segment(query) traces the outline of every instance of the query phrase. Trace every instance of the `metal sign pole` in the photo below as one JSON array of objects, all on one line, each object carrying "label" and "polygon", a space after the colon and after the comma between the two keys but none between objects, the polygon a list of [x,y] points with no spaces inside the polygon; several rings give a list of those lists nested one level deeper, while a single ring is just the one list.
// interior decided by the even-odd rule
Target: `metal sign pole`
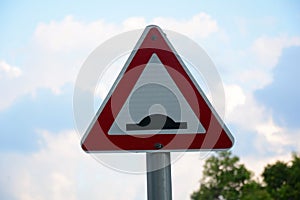
[{"label": "metal sign pole", "polygon": [[147,173],[147,192],[148,200],[172,200],[172,195],[171,174],[170,152],[160,152],[158,153],[146,153]]}]

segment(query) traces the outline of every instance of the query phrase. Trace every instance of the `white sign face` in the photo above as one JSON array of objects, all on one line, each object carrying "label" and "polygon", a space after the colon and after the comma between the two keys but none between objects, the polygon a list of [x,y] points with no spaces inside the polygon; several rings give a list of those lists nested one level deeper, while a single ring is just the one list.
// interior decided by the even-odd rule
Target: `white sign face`
[{"label": "white sign face", "polygon": [[178,134],[182,134],[205,133],[206,131],[177,86],[166,69],[168,67],[163,65],[157,55],[154,52],[151,57],[140,76],[120,111],[117,115],[114,122],[108,132],[109,135],[130,135],[153,134]]}]

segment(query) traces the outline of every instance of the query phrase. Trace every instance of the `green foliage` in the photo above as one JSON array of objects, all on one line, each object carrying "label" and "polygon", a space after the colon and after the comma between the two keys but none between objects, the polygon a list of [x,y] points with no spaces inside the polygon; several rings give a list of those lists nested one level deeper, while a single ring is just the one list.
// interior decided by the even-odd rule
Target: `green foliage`
[{"label": "green foliage", "polygon": [[241,200],[272,200],[273,198],[271,196],[264,187],[262,187],[259,183],[255,181],[252,181],[248,183],[243,187],[242,192]]},{"label": "green foliage", "polygon": [[300,157],[293,153],[293,158],[291,162],[286,163],[278,161],[274,164],[269,164],[266,166],[262,175],[264,183],[264,185],[252,179],[251,173],[243,164],[239,163],[239,157],[231,155],[231,152],[220,152],[207,159],[204,165],[203,176],[200,182],[200,189],[191,195],[191,200],[238,200],[236,199],[245,200],[300,200]]},{"label": "green foliage", "polygon": [[292,160],[289,164],[284,162],[278,161],[274,164],[270,165],[270,164],[266,166],[262,175],[266,184],[266,188],[267,190],[274,199],[279,200],[299,200],[300,198],[300,158],[295,154],[293,154],[293,158]]},{"label": "green foliage", "polygon": [[246,183],[250,181],[251,176],[251,172],[246,169],[244,165],[239,163],[239,159],[237,156],[233,156],[228,150],[228,152],[224,151],[225,152],[220,152],[215,156],[209,157],[204,165],[203,178],[201,181],[201,186],[198,192],[194,192],[191,197],[193,200],[226,199],[230,200],[232,199],[236,200],[241,198],[242,194],[241,192]]},{"label": "green foliage", "polygon": [[280,161],[277,161],[275,164],[271,165],[269,164],[266,166],[262,175],[267,186],[266,187],[267,191],[271,194],[272,197],[275,197],[279,199],[283,199],[279,197],[282,194],[278,194],[284,192],[279,190],[282,190],[284,185],[287,183],[289,170],[287,165],[284,163]]}]

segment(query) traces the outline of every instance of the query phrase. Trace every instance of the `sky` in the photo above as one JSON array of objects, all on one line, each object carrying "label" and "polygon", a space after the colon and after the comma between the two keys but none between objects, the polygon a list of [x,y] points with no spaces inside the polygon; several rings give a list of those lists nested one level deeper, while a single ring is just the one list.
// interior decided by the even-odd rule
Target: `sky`
[{"label": "sky", "polygon": [[[300,152],[300,125],[298,121],[300,114],[299,68],[300,62],[300,13],[300,3],[296,1],[226,1],[226,3],[218,1],[138,1],[72,1],[68,0],[43,2],[39,1],[4,1],[0,3],[0,130],[1,141],[0,150],[0,199],[14,200],[47,199],[78,199],[146,199],[146,175],[121,172],[108,167],[98,162],[91,156],[82,151],[80,147],[80,137],[76,128],[73,110],[73,97],[76,78],[86,58],[102,43],[112,37],[127,31],[144,28],[150,24],[156,24],[162,28],[178,32],[193,40],[203,48],[214,62],[223,83],[226,99],[224,120],[235,138],[235,143],[232,151],[256,176],[260,175],[265,165],[279,160],[288,161],[291,157],[291,152]],[[173,199],[189,199],[192,192],[199,188],[203,163],[210,154],[196,152],[185,154],[172,165]]]}]

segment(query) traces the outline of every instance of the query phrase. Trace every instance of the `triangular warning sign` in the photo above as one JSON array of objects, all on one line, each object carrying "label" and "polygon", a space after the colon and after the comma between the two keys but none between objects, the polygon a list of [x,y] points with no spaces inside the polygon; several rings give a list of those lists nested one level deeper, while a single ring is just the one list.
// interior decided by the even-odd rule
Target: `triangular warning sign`
[{"label": "triangular warning sign", "polygon": [[170,151],[201,150],[218,149],[218,150],[231,148],[233,144],[233,138],[228,129],[222,121],[190,73],[185,65],[168,40],[160,28],[156,26],[147,26],[141,37],[107,96],[90,125],[82,140],[82,148],[88,152],[103,152],[126,151],[146,152],[149,151]]}]

